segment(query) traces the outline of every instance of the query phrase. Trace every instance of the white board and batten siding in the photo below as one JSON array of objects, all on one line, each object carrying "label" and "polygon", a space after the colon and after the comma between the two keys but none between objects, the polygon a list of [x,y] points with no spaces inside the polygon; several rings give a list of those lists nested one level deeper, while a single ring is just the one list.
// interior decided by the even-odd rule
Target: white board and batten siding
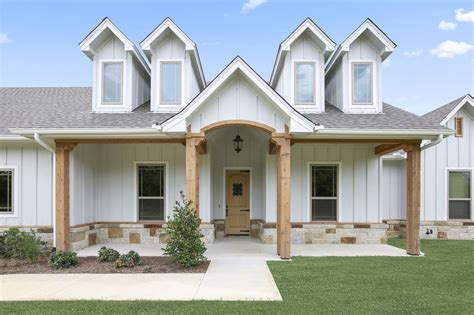
[{"label": "white board and batten siding", "polygon": [[[176,112],[180,110],[200,92],[198,81],[196,74],[196,67],[193,63],[190,53],[186,49],[185,44],[173,33],[170,30],[163,38],[152,45],[151,50],[151,66],[152,70],[151,87],[151,110],[159,112]],[[165,62],[167,61],[181,62],[182,71],[181,90],[181,104],[175,104],[171,105],[165,104],[160,104],[160,84],[161,62]]]},{"label": "white board and batten siding", "polygon": [[[327,101],[341,110],[345,112],[366,114],[369,113],[381,113],[383,110],[382,106],[381,79],[382,63],[380,53],[377,48],[366,36],[362,35],[351,44],[348,52],[342,53],[342,56],[333,67],[326,77],[326,91],[325,96]],[[352,89],[352,64],[355,62],[371,62],[373,71],[372,89],[373,105],[361,105],[353,104]]]},{"label": "white board and batten siding", "polygon": [[382,207],[382,220],[402,220],[406,219],[407,201],[407,178],[406,159],[385,159],[384,157],[382,164]]},{"label": "white board and batten siding", "polygon": [[53,223],[53,202],[54,198],[53,185],[53,154],[32,142],[4,143],[0,143],[0,167],[6,166],[15,168],[14,186],[17,196],[14,206],[14,214],[4,216],[0,213],[0,226],[4,225],[11,226],[51,226]]},{"label": "white board and batten siding", "polygon": [[192,132],[200,132],[201,128],[220,121],[229,120],[242,120],[255,121],[264,124],[273,128],[278,132],[284,132],[284,126],[290,124],[290,118],[281,109],[276,106],[248,80],[240,74],[237,73],[232,76],[190,116],[187,120],[191,125]]},{"label": "white board and batten siding", "polygon": [[[282,70],[275,87],[276,91],[292,104],[293,104],[296,109],[302,112],[324,112],[325,107],[324,102],[325,98],[324,93],[324,58],[325,48],[319,45],[305,32],[291,45],[289,53],[286,54]],[[302,105],[294,104],[294,80],[295,76],[294,71],[294,62],[315,62],[315,105]]]},{"label": "white board and batten siding", "polygon": [[71,225],[87,223],[98,221],[115,221],[134,222],[138,221],[136,182],[136,164],[140,162],[149,163],[166,164],[165,172],[166,180],[165,217],[171,215],[175,200],[180,199],[180,191],[185,191],[185,147],[181,144],[111,144],[109,145],[79,145],[74,149],[71,167],[71,171],[74,175],[71,185],[74,189],[74,196],[71,201]]},{"label": "white board and batten siding", "polygon": [[[310,195],[310,165],[316,164],[321,165],[338,165],[338,209],[337,222],[381,222],[379,189],[380,177],[380,166],[379,157],[374,154],[374,147],[370,145],[318,145],[294,144],[291,150],[291,222],[311,222]],[[271,222],[276,222],[276,172],[270,170],[276,168],[276,161],[274,157],[267,156],[267,206],[266,221]]]},{"label": "white board and batten siding", "polygon": [[466,109],[462,108],[447,122],[446,127],[455,130],[455,117],[462,117],[464,126],[464,135],[461,137],[450,136],[437,145],[422,152],[421,158],[422,162],[421,175],[422,179],[421,196],[421,220],[430,220],[443,221],[448,220],[447,196],[448,198],[448,170],[462,169],[467,170],[471,170],[471,182],[474,175],[474,124],[473,117]]},{"label": "white board and batten siding", "polygon": [[[95,49],[95,54],[93,58],[93,111],[112,112],[128,112],[133,110],[139,106],[150,100],[150,79],[148,75],[142,68],[131,52],[126,51],[123,43],[114,35],[111,33]],[[122,105],[102,105],[102,72],[103,62],[113,62],[118,61],[123,62],[123,70]]]}]

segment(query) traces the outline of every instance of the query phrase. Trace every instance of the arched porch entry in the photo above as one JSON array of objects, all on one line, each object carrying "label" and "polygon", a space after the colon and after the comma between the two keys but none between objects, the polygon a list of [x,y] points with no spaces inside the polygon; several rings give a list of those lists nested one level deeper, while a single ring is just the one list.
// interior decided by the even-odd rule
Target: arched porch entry
[{"label": "arched porch entry", "polygon": [[[251,169],[249,180],[252,184],[249,203],[250,209],[255,208],[252,216],[257,217],[257,212],[266,210],[265,200],[258,200],[264,198],[267,182],[262,174],[265,170],[265,164],[260,165],[259,161],[268,153],[276,156],[276,169],[266,170],[272,172],[276,172],[276,184],[277,200],[276,205],[277,251],[281,258],[290,259],[290,148],[291,144],[287,125],[284,133],[277,133],[274,128],[258,122],[245,120],[227,120],[218,122],[202,127],[199,133],[192,133],[190,124],[187,128],[186,143],[186,190],[188,199],[192,201],[198,214],[200,213],[200,184],[208,181],[200,179],[200,173],[215,179],[210,186],[210,203],[206,205],[211,207],[209,211],[218,219],[222,213],[222,219],[225,219],[226,184],[226,170],[233,171]],[[232,139],[238,132],[243,133],[247,139],[247,144],[244,138],[244,151],[238,154],[232,151]],[[208,155],[207,160],[208,165],[200,165],[200,155]],[[200,172],[201,167],[206,168],[206,172]]]}]

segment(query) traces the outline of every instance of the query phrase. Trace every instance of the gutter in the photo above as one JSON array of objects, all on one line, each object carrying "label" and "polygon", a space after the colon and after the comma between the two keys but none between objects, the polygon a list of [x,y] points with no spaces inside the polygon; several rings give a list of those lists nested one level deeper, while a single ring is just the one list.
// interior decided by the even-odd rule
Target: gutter
[{"label": "gutter", "polygon": [[56,188],[56,159],[55,150],[41,139],[40,135],[38,133],[34,133],[34,140],[41,146],[48,151],[53,155],[52,164],[53,173],[52,176],[52,181],[53,185],[52,189],[53,191],[52,202],[53,208],[52,206],[53,234],[53,246],[56,247],[56,200],[55,196]]},{"label": "gutter", "polygon": [[423,151],[440,143],[443,139],[444,138],[443,135],[440,134],[437,139],[432,141],[429,143],[425,145],[421,146],[420,151]]}]

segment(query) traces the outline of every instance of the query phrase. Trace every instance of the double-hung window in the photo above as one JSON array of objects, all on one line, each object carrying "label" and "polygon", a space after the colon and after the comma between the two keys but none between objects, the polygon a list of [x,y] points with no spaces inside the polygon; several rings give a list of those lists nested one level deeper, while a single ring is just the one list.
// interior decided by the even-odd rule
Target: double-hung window
[{"label": "double-hung window", "polygon": [[337,221],[338,196],[338,165],[313,165],[310,167],[311,185],[311,221]]},{"label": "double-hung window", "polygon": [[145,164],[137,166],[138,176],[138,210],[139,220],[154,220],[163,221],[165,217],[165,165],[157,164]]},{"label": "double-hung window", "polygon": [[0,170],[0,214],[14,214],[14,169],[2,168]]},{"label": "double-hung window", "polygon": [[315,62],[295,62],[294,67],[294,103],[298,105],[311,104],[315,103]]},{"label": "double-hung window", "polygon": [[450,170],[448,173],[448,189],[449,219],[470,219],[471,215],[472,195],[471,186],[472,177],[470,171],[458,170]]},{"label": "double-hung window", "polygon": [[373,105],[373,66],[371,62],[353,62],[352,65],[352,97],[354,105]]},{"label": "double-hung window", "polygon": [[182,83],[181,72],[182,72],[181,68],[182,66],[180,61],[161,61],[160,82],[160,104],[173,104],[177,105],[181,104],[181,87]]},{"label": "double-hung window", "polygon": [[102,104],[107,105],[121,105],[123,102],[123,62],[103,62],[102,75]]}]

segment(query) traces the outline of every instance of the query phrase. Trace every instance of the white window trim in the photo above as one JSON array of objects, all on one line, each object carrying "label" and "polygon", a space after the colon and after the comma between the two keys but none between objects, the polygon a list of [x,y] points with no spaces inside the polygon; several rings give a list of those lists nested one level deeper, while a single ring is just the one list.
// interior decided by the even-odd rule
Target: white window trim
[{"label": "white window trim", "polygon": [[[446,200],[445,201],[446,217],[447,221],[458,221],[473,220],[474,216],[474,196],[473,198],[474,184],[473,176],[474,174],[474,168],[464,168],[448,167],[447,169],[446,167],[445,178],[445,196]],[[468,219],[450,219],[449,216],[449,199],[450,201],[449,194],[449,175],[450,171],[459,171],[470,172],[471,176],[471,200],[470,204],[471,204],[470,218]]]},{"label": "white window trim", "polygon": [[18,167],[16,166],[4,165],[0,165],[0,170],[12,170],[13,172],[13,201],[12,205],[14,210],[10,213],[1,213],[0,211],[0,217],[10,218],[17,217],[18,217],[19,211],[19,180]]},{"label": "white window trim", "polygon": [[[349,63],[349,88],[350,108],[365,109],[376,109],[376,100],[375,102],[376,96],[376,69],[375,65],[376,65],[375,61],[371,60],[351,60]],[[353,67],[354,64],[360,64],[362,63],[366,64],[370,63],[372,66],[372,102],[368,103],[354,103],[353,84],[354,86]]]},{"label": "white window trim", "polygon": [[[169,161],[134,161],[134,197],[135,201],[134,203],[135,207],[134,212],[135,222],[167,222],[168,218],[171,214],[169,207],[171,203],[170,204],[169,185]],[[164,214],[164,221],[156,220],[139,220],[139,204],[138,191],[139,193],[138,184],[138,165],[165,165],[165,183]]]},{"label": "white window trim", "polygon": [[[290,83],[291,89],[290,94],[291,104],[296,108],[303,111],[308,109],[313,110],[317,107],[319,110],[319,105],[318,98],[322,92],[317,89],[319,81],[318,79],[319,69],[319,64],[317,60],[313,59],[296,59],[292,60],[291,71],[291,85]],[[295,90],[296,82],[295,77],[296,73],[295,69],[297,63],[314,63],[314,101],[310,103],[295,103],[295,94],[296,88]]]},{"label": "white window trim", "polygon": [[[98,80],[98,103],[97,101],[99,111],[124,111],[126,107],[125,105],[127,97],[126,66],[126,59],[104,59],[99,61],[99,66],[98,73],[99,71]],[[103,103],[103,97],[102,99],[103,93],[103,68],[105,63],[122,63],[122,103]]]},{"label": "white window trim", "polygon": [[[174,109],[179,109],[184,106],[185,78],[185,68],[184,70],[185,60],[183,59],[157,59],[157,65],[158,69],[155,69],[157,74],[156,79],[158,84],[153,88],[156,88],[157,93],[157,102],[161,108],[162,107],[170,108],[171,112]],[[181,88],[180,103],[162,103],[161,96],[161,79],[162,75],[161,72],[161,67],[162,63],[177,63],[177,62],[181,63]]]},{"label": "white window trim", "polygon": [[253,173],[253,167],[224,167],[223,170],[223,188],[224,186],[223,193],[223,207],[222,205],[223,211],[223,218],[226,219],[226,194],[227,190],[226,173],[228,170],[231,171],[248,170],[249,172],[249,181],[250,179],[249,186],[249,219],[252,220],[253,218],[252,201],[253,203],[253,181],[252,177]]},{"label": "white window trim", "polygon": [[[341,195],[342,189],[342,161],[311,161],[307,163],[307,222],[340,222],[340,206],[342,198]],[[312,177],[311,167],[316,165],[321,166],[337,166],[337,181],[338,179],[337,188],[337,196],[336,221],[312,221],[312,206],[311,202],[312,198],[311,193],[311,175]]]}]

